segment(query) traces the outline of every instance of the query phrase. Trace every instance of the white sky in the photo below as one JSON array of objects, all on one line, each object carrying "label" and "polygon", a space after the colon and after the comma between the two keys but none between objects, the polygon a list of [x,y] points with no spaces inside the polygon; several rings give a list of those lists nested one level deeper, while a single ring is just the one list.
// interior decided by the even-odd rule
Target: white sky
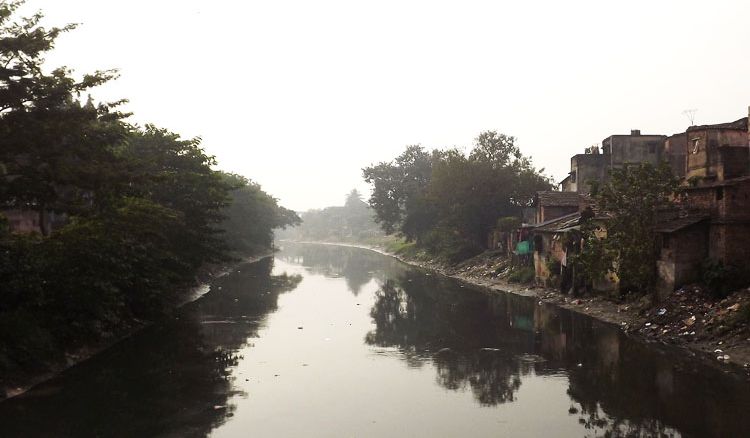
[{"label": "white sky", "polygon": [[750,1],[640,1],[384,1],[96,0],[28,0],[25,11],[43,10],[47,25],[82,23],[78,29],[61,37],[48,60],[50,66],[67,65],[79,73],[108,68],[120,68],[121,78],[93,93],[96,100],[130,99],[126,109],[135,113],[131,122],[156,124],[189,137],[200,135],[208,152],[217,156],[219,167],[254,179],[286,206],[298,210],[343,204],[345,194],[354,187],[367,192],[360,168],[395,157],[410,143],[430,147],[468,146],[480,131],[492,129],[517,137],[521,150],[559,181],[568,173],[570,156],[610,135],[640,129],[643,133],[670,134],[684,130],[688,123],[681,111],[697,107],[696,123],[719,123],[745,117],[750,100]]}]

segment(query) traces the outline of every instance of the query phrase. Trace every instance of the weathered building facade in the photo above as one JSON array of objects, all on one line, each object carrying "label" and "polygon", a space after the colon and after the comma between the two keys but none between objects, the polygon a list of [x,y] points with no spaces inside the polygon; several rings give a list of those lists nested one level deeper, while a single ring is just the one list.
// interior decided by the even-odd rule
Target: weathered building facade
[{"label": "weathered building facade", "polygon": [[535,224],[540,224],[556,218],[577,212],[579,210],[580,198],[579,194],[574,192],[544,191],[539,191],[535,196],[534,203],[536,210]]},{"label": "weathered building facade", "polygon": [[620,168],[629,164],[647,163],[656,165],[664,159],[664,141],[668,138],[664,135],[642,135],[640,130],[632,130],[630,135],[613,135],[602,140],[602,150],[604,155],[607,156],[607,166],[609,169]]},{"label": "weathered building facade", "polygon": [[678,149],[684,144],[685,148],[683,193],[677,204],[680,216],[665,221],[656,228],[661,247],[658,268],[659,277],[657,286],[660,294],[665,295],[682,285],[699,279],[702,263],[710,259],[728,266],[747,267],[747,261],[750,257],[750,134],[747,117],[734,122],[711,125],[692,126],[683,134],[674,135],[667,140],[667,147]]},{"label": "weathered building facade", "polygon": [[687,153],[685,177],[689,180],[707,182],[720,181],[746,175],[750,172],[750,162],[748,152],[748,118],[746,117],[733,122],[711,125],[693,126],[687,129],[686,134]]},{"label": "weathered building facade", "polygon": [[607,162],[609,157],[603,154],[599,153],[599,149],[590,148],[587,153],[574,155],[571,159],[571,170],[567,178],[561,183],[563,192],[577,192],[583,194],[590,194],[592,185],[606,180],[607,174]]}]

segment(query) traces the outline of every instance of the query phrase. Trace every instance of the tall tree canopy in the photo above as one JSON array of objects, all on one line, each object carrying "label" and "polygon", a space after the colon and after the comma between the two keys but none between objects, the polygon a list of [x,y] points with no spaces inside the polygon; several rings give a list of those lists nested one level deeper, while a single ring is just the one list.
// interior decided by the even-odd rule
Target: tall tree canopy
[{"label": "tall tree canopy", "polygon": [[[229,258],[231,249],[242,255],[271,249],[273,228],[299,223],[299,218],[245,178],[215,171],[216,160],[202,148],[200,138],[182,139],[178,134],[151,125],[141,128],[129,125],[117,107],[124,101],[95,104],[92,98],[82,103],[82,94],[116,77],[115,71],[101,71],[75,79],[71,70],[63,67],[49,71],[43,68],[43,55],[53,48],[56,37],[75,26],[46,29],[40,25],[41,13],[25,19],[13,17],[21,1],[0,2],[0,386],[7,371],[38,370],[50,357],[61,358],[66,347],[112,335],[137,319],[153,318],[170,310],[179,292],[194,283],[202,269]],[[27,218],[38,213],[41,233],[20,234],[2,215],[10,210]],[[54,227],[46,219],[56,213]]]},{"label": "tall tree canopy", "polygon": [[6,177],[0,180],[0,195],[4,206],[39,210],[43,232],[49,232],[43,211],[53,211],[79,214],[86,210],[92,211],[101,206],[110,196],[116,179],[110,177],[118,170],[116,149],[127,133],[122,120],[126,115],[114,110],[121,102],[95,105],[90,101],[83,105],[80,100],[83,93],[116,77],[115,71],[99,71],[74,80],[71,70],[64,67],[57,68],[48,73],[43,68],[44,54],[53,48],[56,38],[62,33],[74,29],[73,25],[48,29],[39,25],[42,15],[38,13],[30,17],[15,19],[13,14],[23,1],[11,1],[0,4],[0,173]]},{"label": "tall tree canopy", "polygon": [[474,247],[474,252],[482,245],[488,232],[500,217],[519,215],[522,207],[531,205],[535,192],[551,188],[551,182],[540,171],[534,168],[529,158],[522,155],[513,137],[486,130],[475,139],[474,146],[468,155],[457,149],[427,152],[421,146],[409,146],[404,153],[391,162],[377,164],[363,170],[364,179],[374,187],[370,203],[376,213],[378,222],[388,234],[397,232],[406,238],[428,246],[459,246]]}]

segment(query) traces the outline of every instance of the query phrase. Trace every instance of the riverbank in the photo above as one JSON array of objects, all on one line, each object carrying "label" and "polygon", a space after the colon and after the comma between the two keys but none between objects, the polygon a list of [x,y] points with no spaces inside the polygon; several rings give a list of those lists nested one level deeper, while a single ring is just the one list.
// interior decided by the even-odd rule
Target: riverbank
[{"label": "riverbank", "polygon": [[427,269],[494,292],[507,292],[536,298],[541,302],[553,304],[617,326],[625,333],[650,343],[655,342],[680,347],[698,359],[725,367],[738,369],[750,375],[750,316],[744,315],[750,308],[750,289],[738,291],[723,300],[714,300],[698,286],[685,287],[675,292],[662,302],[654,303],[647,297],[620,302],[599,295],[574,297],[563,294],[556,290],[531,284],[514,283],[507,281],[508,260],[490,251],[454,265],[439,262],[422,254],[418,256],[401,254],[389,250],[383,245],[374,246],[349,243],[303,242],[347,246],[368,249],[397,259],[405,263]]},{"label": "riverbank", "polygon": [[[23,393],[33,387],[58,375],[68,369],[82,362],[115,345],[156,322],[133,319],[123,323],[117,333],[112,333],[96,342],[65,351],[63,360],[41,364],[45,372],[24,374],[9,376],[1,376],[4,382],[0,383],[0,402]],[[196,285],[185,290],[173,307],[175,310],[198,299],[210,291],[210,283],[216,279],[229,274],[239,265],[256,262],[272,255],[274,251],[269,251],[260,255],[242,257],[230,263],[219,265],[206,266],[196,274]]]}]

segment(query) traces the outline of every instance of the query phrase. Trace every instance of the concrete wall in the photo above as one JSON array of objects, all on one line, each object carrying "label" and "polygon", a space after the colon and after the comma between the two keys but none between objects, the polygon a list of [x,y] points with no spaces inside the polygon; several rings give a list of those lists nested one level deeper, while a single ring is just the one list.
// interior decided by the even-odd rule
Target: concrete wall
[{"label": "concrete wall", "polygon": [[662,234],[662,246],[657,266],[659,276],[657,287],[660,297],[664,297],[680,286],[700,280],[700,266],[709,255],[709,230],[708,223],[699,223],[674,233]]},{"label": "concrete wall", "polygon": [[665,140],[664,149],[664,159],[669,162],[670,166],[674,175],[681,178],[685,176],[687,164],[687,133],[681,133],[670,136]]},{"label": "concrete wall", "polygon": [[575,176],[575,181],[571,181],[569,191],[574,191],[585,194],[590,194],[591,182],[604,182],[609,174],[606,170],[606,165],[610,157],[602,154],[579,154],[571,157],[571,179]]},{"label": "concrete wall", "polygon": [[648,135],[632,134],[630,135],[613,135],[602,141],[603,151],[610,154],[610,166],[613,168],[618,168],[630,163],[648,163],[655,165],[661,161],[664,154],[664,144],[667,137],[663,135]]},{"label": "concrete wall", "polygon": [[721,162],[721,157],[719,151],[719,146],[747,146],[748,142],[748,132],[743,130],[707,128],[687,131],[687,165],[686,178],[698,177],[711,179],[719,177],[719,169]]},{"label": "concrete wall", "polygon": [[748,260],[750,260],[750,222],[734,222],[718,226],[724,229],[722,231],[725,238],[723,242],[723,262],[728,265],[734,265],[739,267],[748,268]]},{"label": "concrete wall", "polygon": [[750,175],[750,148],[747,146],[727,146],[723,147],[719,147],[720,162],[717,171],[718,180],[725,180],[747,175]]}]

